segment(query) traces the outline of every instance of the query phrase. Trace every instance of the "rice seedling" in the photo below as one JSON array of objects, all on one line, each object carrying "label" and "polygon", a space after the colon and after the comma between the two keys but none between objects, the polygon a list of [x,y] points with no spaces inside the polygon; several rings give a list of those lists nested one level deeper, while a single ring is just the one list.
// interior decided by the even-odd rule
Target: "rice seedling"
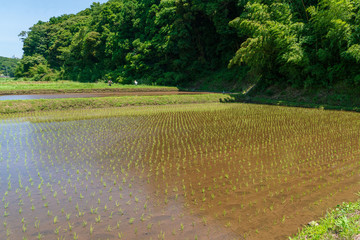
[{"label": "rice seedling", "polygon": [[59,235],[60,229],[60,227],[57,227],[54,231],[55,235]]},{"label": "rice seedling", "polygon": [[180,230],[183,231],[184,230],[184,226],[182,222],[180,225]]},{"label": "rice seedling", "polygon": [[71,233],[73,226],[69,221],[68,223],[68,229]]},{"label": "rice seedling", "polygon": [[96,223],[100,223],[101,221],[101,216],[99,214],[95,219]]},{"label": "rice seedling", "polygon": [[94,229],[92,225],[91,223],[90,228],[90,235],[92,235],[94,230]]}]

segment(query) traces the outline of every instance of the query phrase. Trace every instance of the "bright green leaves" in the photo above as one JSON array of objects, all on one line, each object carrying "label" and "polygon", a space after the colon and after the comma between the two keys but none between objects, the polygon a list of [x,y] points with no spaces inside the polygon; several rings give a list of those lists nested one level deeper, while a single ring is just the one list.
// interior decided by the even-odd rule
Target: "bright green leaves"
[{"label": "bright green leaves", "polygon": [[98,50],[98,48],[101,43],[100,38],[100,34],[97,32],[96,32],[93,31],[86,34],[83,41],[83,45],[82,49],[83,55],[85,59],[91,59],[95,60],[98,55],[99,55]]},{"label": "bright green leaves", "polygon": [[344,46],[346,47],[348,42],[350,41],[352,32],[350,24],[340,19],[335,19],[331,21],[331,25],[328,32],[326,36],[330,41],[330,47],[336,47],[340,49]]},{"label": "bright green leaves", "polygon": [[230,61],[229,66],[232,66],[236,64],[241,64],[242,62],[250,64],[250,61],[255,60],[258,64],[262,64],[266,61],[263,61],[265,56],[264,52],[262,51],[263,43],[263,38],[264,37],[260,36],[259,37],[253,38],[249,38],[243,43],[242,43],[241,47],[236,53],[234,57]]},{"label": "bright green leaves", "polygon": [[351,41],[352,29],[351,22],[355,14],[353,1],[349,0],[322,0],[317,8],[313,6],[308,8],[308,12],[310,13],[312,26],[316,32],[317,36],[321,36],[325,44],[332,48],[342,49],[343,47],[347,47],[347,44]]},{"label": "bright green leaves", "polygon": [[344,58],[348,58],[353,60],[357,63],[360,63],[360,46],[359,44],[355,44],[351,46],[350,46],[346,51],[342,53],[342,55]]},{"label": "bright green leaves", "polygon": [[359,42],[357,35],[357,15],[359,4],[357,1],[349,0],[321,0],[317,6],[312,6],[307,9],[311,18],[308,27],[313,32],[309,33],[317,40],[313,44],[313,48],[308,50],[311,57],[311,66],[307,69],[309,77],[314,80],[310,80],[321,86],[328,86],[347,78],[347,83],[352,83],[354,77],[358,74],[356,64],[359,60],[358,53],[358,49],[357,45]]},{"label": "bright green leaves", "polygon": [[292,14],[289,4],[279,3],[276,2],[270,5],[270,11],[271,19],[276,19],[276,21],[285,24],[287,24],[292,21]]},{"label": "bright green leaves", "polygon": [[129,63],[126,65],[126,69],[135,71],[142,70],[148,70],[149,67],[147,66],[146,62],[150,60],[149,55],[150,57],[151,49],[151,42],[147,41],[145,42],[141,42],[140,39],[135,39],[132,43],[133,47],[134,47],[133,51],[127,54],[126,57],[126,61]]},{"label": "bright green leaves", "polygon": [[37,81],[40,80],[51,80],[51,75],[54,75],[53,71],[49,66],[47,61],[42,55],[36,54],[37,55],[30,56],[26,56],[21,59],[18,66],[16,70],[16,73],[17,77],[27,77]]},{"label": "bright green leaves", "polygon": [[300,66],[307,62],[306,56],[302,48],[298,30],[304,28],[301,24],[292,22],[292,17],[291,10],[288,4],[284,3],[275,2],[269,5],[263,4],[256,1],[251,1],[246,4],[244,14],[240,17],[230,22],[230,26],[237,28],[239,33],[248,37],[242,44],[240,48],[230,62],[229,66],[245,63],[250,66],[253,73],[257,76],[267,75],[267,77],[279,75],[279,73],[286,74],[290,72],[294,66]]},{"label": "bright green leaves", "polygon": [[305,54],[300,44],[298,43],[294,43],[290,45],[289,46],[286,52],[282,55],[282,59],[288,64],[300,65],[307,61],[307,60],[304,55]]},{"label": "bright green leaves", "polygon": [[[237,30],[239,35],[247,37],[234,56],[230,61],[229,66],[244,64],[250,66],[255,80],[262,79],[271,84],[277,82],[286,82],[298,87],[321,86],[330,86],[346,77],[351,84],[353,76],[358,76],[358,67],[348,63],[359,63],[359,30],[358,23],[360,18],[358,12],[360,5],[357,1],[349,0],[323,0],[318,3],[311,1],[302,1],[302,4],[287,3],[280,1],[267,1],[253,0],[248,1],[241,16],[231,21],[229,25]],[[315,4],[309,7],[309,3]],[[307,10],[304,15],[303,9]]]}]

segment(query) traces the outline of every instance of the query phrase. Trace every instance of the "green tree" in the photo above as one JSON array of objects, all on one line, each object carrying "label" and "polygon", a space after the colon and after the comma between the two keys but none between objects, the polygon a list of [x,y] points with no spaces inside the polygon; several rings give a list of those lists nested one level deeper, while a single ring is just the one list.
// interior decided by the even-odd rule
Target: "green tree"
[{"label": "green tree", "polygon": [[308,64],[308,58],[302,46],[301,32],[304,28],[304,24],[300,22],[293,22],[290,6],[282,1],[272,1],[269,5],[256,0],[250,1],[246,4],[244,13],[239,17],[231,21],[230,25],[238,30],[239,36],[247,36],[247,39],[243,42],[233,58],[230,61],[229,66],[244,64],[250,66],[253,77],[253,81],[264,80],[270,85],[282,79],[296,85],[300,85],[303,77],[301,69]]},{"label": "green tree", "polygon": [[321,0],[318,5],[309,7],[308,11],[311,17],[311,23],[310,28],[313,35],[312,48],[308,50],[311,55],[312,64],[306,69],[308,75],[307,82],[313,85],[330,86],[337,82],[346,80],[351,82],[359,71],[358,59],[359,53],[357,33],[358,25],[358,20],[359,2],[350,0]]},{"label": "green tree", "polygon": [[15,76],[15,71],[20,60],[16,58],[12,58],[0,57],[0,74],[2,74],[6,76],[13,77]]}]

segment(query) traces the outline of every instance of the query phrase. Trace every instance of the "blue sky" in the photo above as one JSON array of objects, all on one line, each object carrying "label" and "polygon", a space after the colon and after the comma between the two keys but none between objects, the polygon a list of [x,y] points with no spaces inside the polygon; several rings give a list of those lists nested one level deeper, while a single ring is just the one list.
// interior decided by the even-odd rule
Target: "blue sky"
[{"label": "blue sky", "polygon": [[47,21],[54,16],[59,16],[63,14],[74,14],[89,7],[94,2],[104,3],[108,0],[96,0],[98,1],[90,0],[1,0],[0,7],[0,56],[9,57],[15,56],[21,58],[23,53],[22,48],[22,43],[18,36],[21,31],[26,31],[40,20]]}]

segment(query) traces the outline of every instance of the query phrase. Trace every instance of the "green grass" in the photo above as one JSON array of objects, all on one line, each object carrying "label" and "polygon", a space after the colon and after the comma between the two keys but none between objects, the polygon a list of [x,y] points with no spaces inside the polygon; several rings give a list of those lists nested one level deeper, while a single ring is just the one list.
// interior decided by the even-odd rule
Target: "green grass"
[{"label": "green grass", "polygon": [[201,94],[197,95],[174,95],[152,96],[129,96],[113,97],[91,98],[79,98],[57,99],[48,99],[26,100],[0,101],[0,114],[9,113],[33,112],[36,111],[58,110],[69,109],[85,109],[100,108],[119,107],[128,106],[151,105],[182,104],[191,103],[202,103],[219,102],[219,99],[230,96],[225,94]]},{"label": "green grass", "polygon": [[15,81],[15,78],[0,78],[0,84],[4,83],[8,83],[9,82]]},{"label": "green grass", "polygon": [[175,91],[179,90],[175,87],[150,86],[146,85],[131,85],[113,84],[111,87],[107,84],[103,82],[93,83],[85,83],[69,81],[44,82],[24,81],[18,81],[11,79],[0,79],[0,94],[18,94],[41,93],[66,92],[91,92],[95,90],[125,91]]},{"label": "green grass", "polygon": [[329,104],[323,103],[317,103],[306,101],[295,101],[283,100],[273,99],[261,97],[251,97],[239,94],[231,94],[230,98],[225,98],[221,101],[226,102],[237,102],[250,103],[270,105],[285,106],[292,107],[315,108],[317,108],[321,110],[338,110],[351,111],[360,112],[360,106],[353,104],[334,105],[330,103]]},{"label": "green grass", "polygon": [[352,239],[360,233],[360,199],[356,202],[352,203],[343,203],[342,205],[338,205],[335,209],[328,213],[325,218],[322,219],[317,222],[314,221],[308,226],[303,229],[294,237],[289,239],[297,240],[304,239],[322,240],[325,239]]},{"label": "green grass", "polygon": [[271,86],[266,89],[262,89],[261,86],[255,86],[246,94],[233,95],[233,100],[236,102],[245,102],[274,105],[298,107],[315,108],[337,110],[360,111],[360,107],[359,88],[355,86],[351,88],[345,84],[340,83],[331,88],[305,89],[299,89],[291,87],[279,86]]}]

